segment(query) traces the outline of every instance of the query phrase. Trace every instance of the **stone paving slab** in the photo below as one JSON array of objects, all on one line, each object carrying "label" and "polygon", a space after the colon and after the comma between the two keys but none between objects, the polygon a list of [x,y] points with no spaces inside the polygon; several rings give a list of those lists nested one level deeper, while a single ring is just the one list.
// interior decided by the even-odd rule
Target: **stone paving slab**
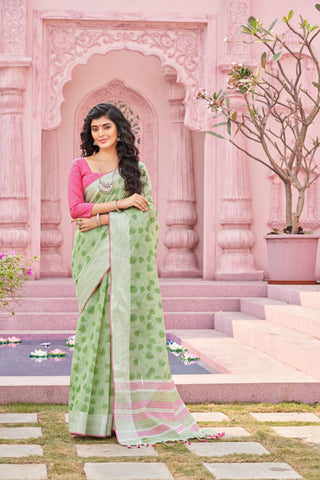
[{"label": "stone paving slab", "polygon": [[36,423],[38,422],[37,415],[36,413],[13,413],[9,414],[5,413],[6,414],[0,414],[0,424],[7,424],[28,423]]},{"label": "stone paving slab", "polygon": [[46,465],[42,464],[26,464],[22,465],[18,464],[2,464],[0,470],[0,480],[44,480],[48,478],[47,475]]},{"label": "stone paving slab", "polygon": [[201,430],[208,431],[208,433],[211,433],[213,429],[215,434],[224,432],[225,436],[221,438],[226,439],[242,437],[247,437],[252,435],[242,427],[228,427],[210,428],[205,427]]},{"label": "stone paving slab", "polygon": [[300,479],[304,478],[301,476],[288,465],[285,463],[204,463],[204,465],[214,476],[216,480],[222,479],[227,480],[248,480],[252,479],[267,480],[283,480]]},{"label": "stone paving slab", "polygon": [[157,456],[158,454],[152,446],[146,447],[133,447],[129,448],[118,444],[83,444],[81,445],[77,445],[76,448],[78,456],[83,457],[136,457]]},{"label": "stone paving slab", "polygon": [[175,480],[164,463],[145,463],[123,462],[117,462],[115,463],[112,462],[108,463],[84,463],[84,470],[87,480],[166,480]]},{"label": "stone paving slab", "polygon": [[39,427],[1,427],[0,430],[0,438],[3,439],[9,440],[36,438],[38,438],[42,436],[41,428]]},{"label": "stone paving slab", "polygon": [[289,438],[293,438],[305,440],[307,442],[320,444],[320,426],[294,426],[290,427],[271,427],[275,432],[281,436]]},{"label": "stone paving slab", "polygon": [[192,415],[196,421],[197,422],[206,422],[210,421],[211,422],[230,421],[230,419],[226,415],[221,412],[192,412]]},{"label": "stone paving slab", "polygon": [[262,422],[320,422],[320,418],[316,415],[312,413],[294,412],[277,412],[275,413],[250,413],[250,415],[254,417],[257,421]]},{"label": "stone paving slab", "polygon": [[43,454],[43,450],[41,446],[37,445],[12,445],[0,444],[0,457],[3,458],[11,458],[23,457],[33,455],[38,455],[42,456]]},{"label": "stone paving slab", "polygon": [[260,444],[256,442],[227,442],[211,443],[205,442],[207,443],[196,443],[186,444],[186,447],[193,453],[198,456],[215,456],[219,457],[227,455],[236,454],[263,455],[267,455],[271,453]]}]

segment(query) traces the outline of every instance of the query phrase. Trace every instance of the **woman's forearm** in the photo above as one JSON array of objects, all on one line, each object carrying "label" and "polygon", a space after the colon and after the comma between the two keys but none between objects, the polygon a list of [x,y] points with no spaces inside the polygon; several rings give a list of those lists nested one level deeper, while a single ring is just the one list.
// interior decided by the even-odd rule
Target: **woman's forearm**
[{"label": "woman's forearm", "polygon": [[100,213],[99,218],[100,225],[109,225],[109,215],[107,214],[101,214]]},{"label": "woman's forearm", "polygon": [[115,210],[114,200],[110,202],[100,203],[95,203],[92,209],[91,214],[93,216],[97,214],[97,213],[104,214],[108,213]]}]

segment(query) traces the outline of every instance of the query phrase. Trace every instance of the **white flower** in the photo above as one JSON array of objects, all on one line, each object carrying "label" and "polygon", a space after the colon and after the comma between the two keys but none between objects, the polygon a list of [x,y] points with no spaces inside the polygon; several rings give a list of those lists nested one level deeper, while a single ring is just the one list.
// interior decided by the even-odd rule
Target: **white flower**
[{"label": "white flower", "polygon": [[62,350],[57,348],[55,349],[51,351],[50,351],[49,355],[53,357],[57,357],[66,356],[66,352],[65,352]]},{"label": "white flower", "polygon": [[75,335],[73,335],[69,337],[66,341],[66,345],[71,347],[75,345]]},{"label": "white flower", "polygon": [[167,350],[172,353],[177,354],[181,354],[179,353],[185,352],[187,351],[186,347],[184,347],[175,342],[169,342],[168,340],[167,345]]},{"label": "white flower", "polygon": [[200,360],[200,358],[193,354],[189,352],[187,348],[175,342],[171,341],[167,341],[167,349],[169,353],[173,354],[181,360],[185,365],[189,365]]},{"label": "white flower", "polygon": [[38,350],[33,351],[35,352],[31,352],[29,356],[32,357],[42,357],[44,358],[48,356],[48,353],[47,352],[40,349]]},{"label": "white flower", "polygon": [[185,352],[181,358],[181,359],[185,365],[190,365],[192,363],[196,362],[200,360],[200,358],[193,354],[189,352],[186,353]]},{"label": "white flower", "polygon": [[21,339],[17,337],[13,336],[12,337],[8,337],[8,342],[11,343],[21,343]]}]

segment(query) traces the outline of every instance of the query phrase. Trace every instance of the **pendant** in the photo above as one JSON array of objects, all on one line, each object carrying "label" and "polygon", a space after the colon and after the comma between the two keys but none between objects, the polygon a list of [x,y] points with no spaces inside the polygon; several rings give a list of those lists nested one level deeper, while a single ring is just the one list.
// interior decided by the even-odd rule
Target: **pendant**
[{"label": "pendant", "polygon": [[114,179],[115,171],[113,173],[111,181],[106,183],[104,182],[103,182],[100,169],[99,170],[99,184],[98,189],[99,187],[100,192],[105,193],[110,193],[113,188]]},{"label": "pendant", "polygon": [[100,177],[99,180],[99,187],[100,192],[105,193],[110,193],[113,187],[113,182],[109,183],[103,183]]}]

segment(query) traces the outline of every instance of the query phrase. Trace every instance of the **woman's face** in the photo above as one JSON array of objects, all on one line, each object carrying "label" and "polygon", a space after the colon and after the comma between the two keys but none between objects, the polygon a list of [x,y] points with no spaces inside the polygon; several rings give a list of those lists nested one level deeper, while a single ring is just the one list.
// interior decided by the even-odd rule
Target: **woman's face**
[{"label": "woman's face", "polygon": [[106,115],[97,119],[93,119],[91,123],[91,132],[93,139],[96,143],[99,149],[106,150],[115,149],[117,141],[118,134],[116,124],[110,120],[107,115]]}]

